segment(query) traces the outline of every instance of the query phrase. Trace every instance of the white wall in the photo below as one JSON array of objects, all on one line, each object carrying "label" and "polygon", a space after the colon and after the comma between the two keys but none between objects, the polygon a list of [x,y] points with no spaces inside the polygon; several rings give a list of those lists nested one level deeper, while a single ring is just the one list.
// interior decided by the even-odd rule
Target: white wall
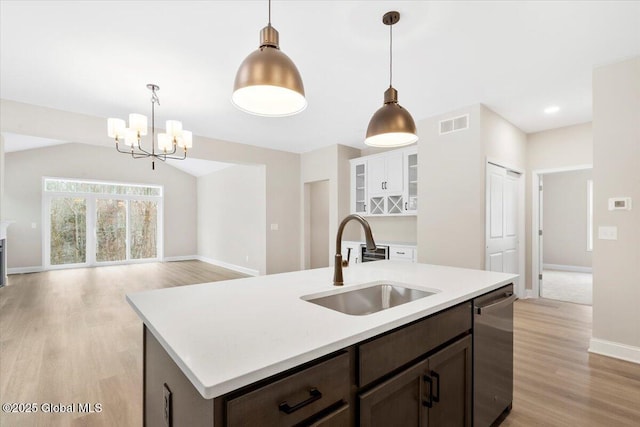
[{"label": "white wall", "polygon": [[5,163],[4,140],[4,136],[0,135],[0,220],[5,219],[4,212],[4,196],[5,174]]},{"label": "white wall", "polygon": [[[418,260],[422,262],[480,269],[485,268],[485,167],[487,158],[521,170],[525,168],[526,150],[526,135],[516,127],[483,105],[478,104],[417,122],[419,146],[418,186],[419,210],[417,221],[418,245]],[[443,135],[439,135],[438,121],[469,113],[469,129]]]},{"label": "white wall", "polygon": [[330,255],[329,210],[329,180],[324,180],[306,184],[305,188],[309,190],[309,214],[310,236],[309,248],[310,252],[310,268],[329,267]]},{"label": "white wall", "polygon": [[[484,148],[481,142],[480,113],[480,104],[434,117],[418,121],[418,194],[417,241],[419,262],[482,269],[484,265],[484,195],[483,191],[484,171]],[[469,113],[470,129],[439,136],[438,122],[441,120]]]},{"label": "white wall", "polygon": [[[593,297],[593,335],[590,350],[640,362],[640,311],[637,306],[640,299],[640,57],[595,69],[593,75],[593,133],[594,223],[596,230],[601,226],[617,226],[618,240],[594,240],[593,265],[594,282]],[[635,205],[632,211],[609,211],[607,207],[608,197],[631,196]]]},{"label": "white wall", "polygon": [[[189,157],[197,159],[213,160],[234,164],[265,165],[267,206],[266,215],[267,273],[274,273],[298,270],[300,266],[301,241],[300,237],[301,217],[300,155],[292,153],[258,147],[194,135],[194,147],[190,150]],[[0,131],[35,136],[57,140],[81,142],[113,149],[113,141],[106,136],[106,118],[74,113],[6,100],[0,100]],[[269,224],[278,224],[278,230],[270,230]]]},{"label": "white wall", "polygon": [[[333,265],[333,256],[335,252],[334,242],[340,221],[349,214],[350,180],[350,172],[349,159],[360,156],[360,151],[354,148],[336,144],[300,155],[300,169],[301,173],[300,186],[303,192],[310,187],[304,185],[314,182],[328,180],[329,184],[329,250],[327,254],[330,265]],[[310,265],[309,251],[310,245],[310,234],[308,208],[309,198],[306,194],[301,202],[301,225],[300,244],[303,249],[299,257],[301,267],[307,269]],[[357,239],[360,231],[352,224],[346,227],[343,240]]]},{"label": "white wall", "polygon": [[526,224],[525,228],[526,240],[526,288],[531,289],[532,268],[531,264],[532,254],[532,242],[531,238],[532,218],[531,212],[532,200],[532,171],[555,169],[581,165],[593,165],[593,147],[592,126],[590,122],[529,134],[527,138],[526,152],[527,164],[527,172],[525,189],[526,205]]},{"label": "white wall", "polygon": [[266,273],[266,196],[265,170],[264,166],[250,166],[238,165],[223,169],[197,179],[197,254],[206,259],[255,275]]},{"label": "white wall", "polygon": [[543,263],[565,266],[592,267],[592,252],[587,250],[588,199],[587,194],[587,181],[592,179],[592,170],[584,170],[552,173],[543,175],[543,220],[544,228],[543,251]]},{"label": "white wall", "polygon": [[[71,143],[57,146],[5,153],[5,171],[7,183],[3,200],[5,215],[17,221],[9,227],[7,236],[10,247],[8,251],[8,268],[42,267],[43,263],[42,256],[42,177],[80,178],[131,183],[164,185],[164,257],[196,255],[196,182],[194,177],[165,164],[156,164],[156,171],[151,171],[150,161],[134,160],[111,149],[76,143]],[[36,228],[31,227],[32,222],[36,224]]]}]

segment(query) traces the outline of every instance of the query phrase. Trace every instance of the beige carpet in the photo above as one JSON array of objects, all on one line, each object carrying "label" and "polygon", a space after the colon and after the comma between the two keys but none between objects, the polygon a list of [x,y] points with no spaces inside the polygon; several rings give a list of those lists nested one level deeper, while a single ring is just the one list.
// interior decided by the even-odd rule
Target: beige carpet
[{"label": "beige carpet", "polygon": [[541,297],[551,299],[588,305],[592,305],[592,273],[586,273],[572,272],[552,270],[544,270],[541,294]]}]

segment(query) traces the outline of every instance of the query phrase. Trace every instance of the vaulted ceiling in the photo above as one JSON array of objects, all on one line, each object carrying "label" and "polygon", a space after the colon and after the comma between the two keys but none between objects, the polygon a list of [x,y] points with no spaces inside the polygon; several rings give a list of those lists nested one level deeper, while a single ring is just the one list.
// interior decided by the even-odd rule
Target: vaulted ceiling
[{"label": "vaulted ceiling", "polygon": [[[148,82],[160,85],[158,120],[177,118],[198,135],[301,153],[337,142],[361,148],[369,118],[382,103],[383,92],[388,85],[388,28],[380,22],[385,11],[398,9],[402,18],[394,28],[394,86],[398,89],[400,102],[418,120],[474,103],[483,103],[528,133],[591,120],[591,68],[640,54],[640,2],[592,1],[543,2],[425,1],[272,1],[272,24],[280,33],[281,49],[294,60],[303,77],[309,106],[302,114],[284,118],[263,118],[240,112],[229,102],[235,73],[243,58],[258,47],[258,33],[267,21],[267,1],[43,1],[2,1],[0,7],[0,98],[106,117],[125,117],[130,112],[149,114]],[[542,110],[552,104],[561,108],[555,115],[546,115]]]}]

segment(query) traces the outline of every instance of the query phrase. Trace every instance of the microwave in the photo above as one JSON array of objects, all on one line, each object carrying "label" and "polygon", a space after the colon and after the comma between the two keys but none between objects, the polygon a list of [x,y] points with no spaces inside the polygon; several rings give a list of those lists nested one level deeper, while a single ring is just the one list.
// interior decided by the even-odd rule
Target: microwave
[{"label": "microwave", "polygon": [[378,245],[374,251],[367,249],[366,244],[361,244],[361,262],[368,262],[381,260],[385,260],[389,258],[389,246],[382,246]]}]

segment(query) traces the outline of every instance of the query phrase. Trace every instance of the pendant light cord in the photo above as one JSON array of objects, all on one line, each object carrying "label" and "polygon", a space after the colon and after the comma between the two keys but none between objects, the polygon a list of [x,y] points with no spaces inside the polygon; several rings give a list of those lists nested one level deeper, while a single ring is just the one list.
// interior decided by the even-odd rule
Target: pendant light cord
[{"label": "pendant light cord", "polygon": [[390,71],[390,87],[392,87],[392,43],[393,43],[392,32],[393,25],[389,25],[390,31],[390,51],[389,49],[390,57],[390,63],[389,67]]},{"label": "pendant light cord", "polygon": [[268,25],[271,26],[271,0],[269,0],[268,3]]}]

